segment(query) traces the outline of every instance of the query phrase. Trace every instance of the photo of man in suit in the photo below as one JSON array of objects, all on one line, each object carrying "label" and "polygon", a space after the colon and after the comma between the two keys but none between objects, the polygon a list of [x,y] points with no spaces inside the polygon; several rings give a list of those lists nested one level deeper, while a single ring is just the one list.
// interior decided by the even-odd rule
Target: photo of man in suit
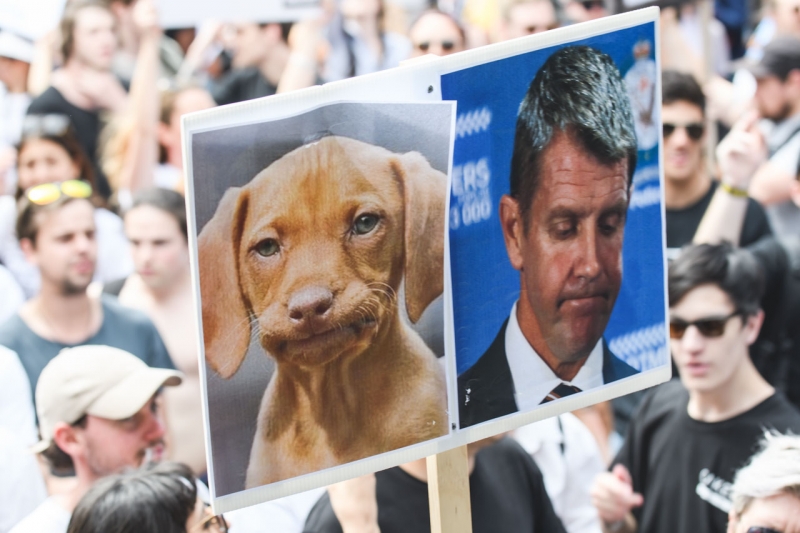
[{"label": "photo of man in suit", "polygon": [[610,352],[603,336],[621,286],[623,237],[637,153],[633,116],[625,85],[613,60],[606,54],[586,46],[573,46],[560,49],[548,58],[531,83],[518,111],[510,175],[510,193],[501,197],[499,215],[507,253],[512,266],[520,272],[520,296],[490,347],[473,366],[458,377],[460,427],[464,428],[511,413],[533,409],[543,403],[634,375],[637,371]]}]

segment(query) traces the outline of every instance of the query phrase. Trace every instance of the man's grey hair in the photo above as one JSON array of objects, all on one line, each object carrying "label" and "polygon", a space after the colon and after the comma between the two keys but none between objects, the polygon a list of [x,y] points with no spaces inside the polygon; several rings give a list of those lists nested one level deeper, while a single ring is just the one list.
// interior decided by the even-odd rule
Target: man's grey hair
[{"label": "man's grey hair", "polygon": [[630,100],[619,71],[611,58],[606,54],[588,46],[570,46],[557,51],[550,56],[533,79],[518,111],[510,177],[510,193],[519,203],[526,231],[529,211],[538,183],[542,154],[559,131],[565,133],[602,164],[612,165],[626,159],[630,185],[637,161],[637,143]]},{"label": "man's grey hair", "polygon": [[732,491],[734,512],[739,516],[745,511],[753,500],[774,496],[785,493],[800,498],[800,436],[794,435],[783,435],[776,432],[766,432],[760,450],[750,459],[749,463],[738,471],[735,477]]}]

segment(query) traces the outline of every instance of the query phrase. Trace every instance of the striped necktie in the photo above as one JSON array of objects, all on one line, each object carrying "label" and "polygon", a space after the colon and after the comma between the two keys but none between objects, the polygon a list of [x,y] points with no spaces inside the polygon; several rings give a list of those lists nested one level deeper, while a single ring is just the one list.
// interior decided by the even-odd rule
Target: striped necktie
[{"label": "striped necktie", "polygon": [[571,395],[582,391],[580,388],[562,383],[561,383],[556,387],[542,400],[541,404],[547,403],[551,401]]}]

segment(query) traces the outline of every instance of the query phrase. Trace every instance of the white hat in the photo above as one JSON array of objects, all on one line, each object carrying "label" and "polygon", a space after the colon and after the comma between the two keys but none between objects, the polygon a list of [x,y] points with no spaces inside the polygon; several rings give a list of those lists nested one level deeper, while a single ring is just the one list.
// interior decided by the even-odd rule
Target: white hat
[{"label": "white hat", "polygon": [[31,63],[34,56],[34,45],[31,41],[5,30],[0,30],[0,56],[6,57],[29,63]]},{"label": "white hat", "polygon": [[37,412],[42,440],[33,447],[36,452],[44,451],[52,442],[54,427],[58,422],[74,423],[87,414],[112,420],[120,420],[131,417],[139,411],[162,386],[175,386],[181,383],[182,375],[179,371],[148,367],[141,359],[126,351],[108,346],[86,345],[63,350],[44,367],[38,380],[35,394]]}]

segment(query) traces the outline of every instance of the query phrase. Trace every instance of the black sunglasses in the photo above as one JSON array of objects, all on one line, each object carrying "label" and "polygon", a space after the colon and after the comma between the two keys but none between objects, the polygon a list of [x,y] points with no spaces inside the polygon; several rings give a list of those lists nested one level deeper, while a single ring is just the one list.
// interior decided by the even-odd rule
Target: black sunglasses
[{"label": "black sunglasses", "polygon": [[753,526],[753,527],[748,528],[747,533],[781,533],[781,532],[772,528],[763,527],[759,526]]},{"label": "black sunglasses", "polygon": [[693,321],[687,321],[677,318],[670,318],[670,337],[674,339],[681,339],[685,333],[689,326],[695,326],[702,336],[709,338],[714,338],[722,336],[725,331],[727,322],[733,317],[743,314],[738,310],[724,317],[705,318]]},{"label": "black sunglasses", "polygon": [[703,136],[704,130],[704,125],[701,123],[692,123],[684,125],[680,125],[668,123],[663,123],[663,136],[665,139],[672,135],[677,128],[685,128],[688,135],[692,140],[697,141]]},{"label": "black sunglasses", "polygon": [[601,0],[584,0],[580,2],[583,7],[588,11],[595,7],[600,8],[604,7],[604,2]]},{"label": "black sunglasses", "polygon": [[[451,51],[455,46],[454,41],[440,41],[441,48],[445,51]],[[420,51],[424,52],[428,51],[432,43],[429,41],[425,41],[417,44],[416,46]]]}]

